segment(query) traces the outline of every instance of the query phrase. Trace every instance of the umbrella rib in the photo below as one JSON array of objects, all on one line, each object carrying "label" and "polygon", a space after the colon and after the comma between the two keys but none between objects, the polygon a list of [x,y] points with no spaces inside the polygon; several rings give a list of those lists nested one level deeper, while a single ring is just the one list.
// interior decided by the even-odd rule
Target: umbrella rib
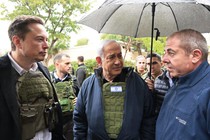
[{"label": "umbrella rib", "polygon": [[170,8],[175,20],[177,31],[179,31],[178,23],[174,12],[172,8],[168,2],[167,4],[161,3],[162,4],[169,7]]},{"label": "umbrella rib", "polygon": [[210,6],[204,5],[205,4],[200,4],[204,7],[210,12]]},{"label": "umbrella rib", "polygon": [[135,37],[136,38],[138,33],[139,27],[140,22],[143,14],[144,9],[149,5],[147,3],[143,5],[145,6],[143,7],[141,13],[139,17],[138,23],[137,26],[138,24],[136,31],[134,38]]},{"label": "umbrella rib", "polygon": [[106,6],[111,4],[116,0],[105,0],[103,3],[98,9],[103,8],[101,7]]},{"label": "umbrella rib", "polygon": [[110,18],[122,5],[120,5],[117,7],[116,8],[112,13],[113,14],[110,14],[106,21],[104,23],[101,27],[99,31],[99,34],[103,28],[106,24],[107,22]]}]

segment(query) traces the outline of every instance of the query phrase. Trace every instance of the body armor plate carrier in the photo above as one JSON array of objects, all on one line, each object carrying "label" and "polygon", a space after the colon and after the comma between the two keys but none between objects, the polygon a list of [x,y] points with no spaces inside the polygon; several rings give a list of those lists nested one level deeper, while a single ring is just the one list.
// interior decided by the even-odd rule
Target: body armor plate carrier
[{"label": "body armor plate carrier", "polygon": [[111,139],[116,139],[118,136],[120,132],[122,125],[124,109],[124,103],[125,93],[126,83],[124,82],[115,82],[111,83],[105,83],[103,86],[103,93],[104,107],[104,111],[105,127],[108,134]]},{"label": "body armor plate carrier", "polygon": [[63,115],[68,114],[72,112],[73,112],[74,108],[74,104],[73,101],[76,97],[76,95],[74,93],[72,85],[73,85],[73,81],[71,79],[70,81],[66,81],[60,82],[55,83],[56,92],[62,109]]},{"label": "body armor plate carrier", "polygon": [[[22,127],[22,139],[24,140],[33,138],[35,135],[35,133],[48,127],[48,124],[46,124],[46,120],[45,116],[46,108],[47,106],[47,109],[52,106],[53,102],[53,90],[51,85],[47,78],[39,71],[29,71],[22,75],[18,80],[16,86],[17,93],[20,106],[20,112]],[[54,119],[56,118],[54,114]]]}]

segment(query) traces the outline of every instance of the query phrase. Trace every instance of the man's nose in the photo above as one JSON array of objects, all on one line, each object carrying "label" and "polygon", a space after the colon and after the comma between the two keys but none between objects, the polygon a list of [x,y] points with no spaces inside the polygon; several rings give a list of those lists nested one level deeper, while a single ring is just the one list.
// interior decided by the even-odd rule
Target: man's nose
[{"label": "man's nose", "polygon": [[48,49],[49,48],[48,41],[44,41],[43,46],[43,48]]}]

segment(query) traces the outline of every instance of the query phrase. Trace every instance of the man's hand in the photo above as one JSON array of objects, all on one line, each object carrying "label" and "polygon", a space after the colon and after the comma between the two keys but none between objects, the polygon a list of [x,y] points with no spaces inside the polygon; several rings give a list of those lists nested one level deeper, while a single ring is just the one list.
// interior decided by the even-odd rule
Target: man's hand
[{"label": "man's hand", "polygon": [[147,78],[145,81],[147,84],[150,90],[153,91],[154,87],[154,80]]},{"label": "man's hand", "polygon": [[74,98],[73,103],[74,107],[76,104],[77,98],[78,97]]}]

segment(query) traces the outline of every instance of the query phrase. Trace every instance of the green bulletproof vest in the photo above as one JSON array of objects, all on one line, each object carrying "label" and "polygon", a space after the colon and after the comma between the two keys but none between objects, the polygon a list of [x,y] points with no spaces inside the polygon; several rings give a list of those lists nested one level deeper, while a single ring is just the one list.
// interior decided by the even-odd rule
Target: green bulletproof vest
[{"label": "green bulletproof vest", "polygon": [[20,77],[19,78],[16,84],[16,88],[19,102],[20,106],[20,112],[22,127],[22,139],[25,140],[30,139],[34,137],[36,132],[46,128],[44,113],[45,111],[45,107],[50,105],[51,104],[53,97],[53,90],[51,85],[47,78],[39,71],[29,71],[24,74]]},{"label": "green bulletproof vest", "polygon": [[73,81],[72,80],[68,81],[58,82],[54,84],[56,89],[56,91],[58,98],[59,101],[62,109],[62,111],[64,114],[70,112],[72,112],[74,109],[74,105],[73,101],[76,97],[73,91],[72,84],[73,86]]},{"label": "green bulletproof vest", "polygon": [[124,109],[124,105],[125,93],[126,83],[124,82],[115,82],[111,83],[105,83],[103,86],[103,93],[104,107],[104,111],[105,127],[108,134],[111,139],[116,139],[118,136],[120,132],[122,126]]}]

